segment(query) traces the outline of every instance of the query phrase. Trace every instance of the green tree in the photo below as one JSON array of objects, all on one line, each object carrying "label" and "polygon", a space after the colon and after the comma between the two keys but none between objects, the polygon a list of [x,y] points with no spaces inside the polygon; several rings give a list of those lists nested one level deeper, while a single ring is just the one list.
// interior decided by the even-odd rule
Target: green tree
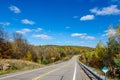
[{"label": "green tree", "polygon": [[114,37],[110,37],[108,43],[107,42],[108,48],[108,53],[107,57],[109,62],[108,61],[108,66],[114,65],[113,64],[113,57],[114,57],[117,52],[118,54],[118,44]]},{"label": "green tree", "polygon": [[120,53],[120,23],[117,27],[116,32],[118,44],[118,53]]},{"label": "green tree", "polygon": [[43,64],[48,64],[48,60],[45,58],[43,58],[42,63]]}]

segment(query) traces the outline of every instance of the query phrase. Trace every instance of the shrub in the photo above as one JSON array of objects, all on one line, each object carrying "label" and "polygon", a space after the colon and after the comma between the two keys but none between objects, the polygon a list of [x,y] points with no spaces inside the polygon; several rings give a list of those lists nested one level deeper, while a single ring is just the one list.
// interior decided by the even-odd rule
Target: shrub
[{"label": "shrub", "polygon": [[42,64],[48,64],[48,60],[45,58],[42,60]]}]

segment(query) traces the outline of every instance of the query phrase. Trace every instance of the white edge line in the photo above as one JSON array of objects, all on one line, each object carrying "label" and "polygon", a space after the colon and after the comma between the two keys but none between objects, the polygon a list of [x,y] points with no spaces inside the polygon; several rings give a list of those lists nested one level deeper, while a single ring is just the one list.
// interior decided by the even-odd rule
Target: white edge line
[{"label": "white edge line", "polygon": [[16,73],[15,75],[15,73],[12,75],[8,75],[4,77],[1,77],[0,80],[3,79],[12,77],[16,77],[14,76],[25,74],[33,71],[37,71],[39,69],[34,69],[36,70],[24,71],[26,72]]},{"label": "white edge line", "polygon": [[76,78],[76,74],[77,66],[77,62],[75,62],[75,67],[74,71],[73,80],[77,79]]}]

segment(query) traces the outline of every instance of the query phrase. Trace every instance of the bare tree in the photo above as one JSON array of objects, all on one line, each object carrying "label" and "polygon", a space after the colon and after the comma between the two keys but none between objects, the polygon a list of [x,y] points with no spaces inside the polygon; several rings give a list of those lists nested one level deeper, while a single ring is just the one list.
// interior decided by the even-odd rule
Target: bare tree
[{"label": "bare tree", "polygon": [[8,40],[9,40],[8,34],[5,32],[4,31],[3,27],[0,26],[0,58],[12,58],[13,54],[11,53],[13,53],[11,45]]},{"label": "bare tree", "polygon": [[28,48],[27,40],[23,39],[23,35],[21,34],[15,33],[13,34],[14,42],[14,50],[15,58],[20,59],[24,57],[27,52]]}]

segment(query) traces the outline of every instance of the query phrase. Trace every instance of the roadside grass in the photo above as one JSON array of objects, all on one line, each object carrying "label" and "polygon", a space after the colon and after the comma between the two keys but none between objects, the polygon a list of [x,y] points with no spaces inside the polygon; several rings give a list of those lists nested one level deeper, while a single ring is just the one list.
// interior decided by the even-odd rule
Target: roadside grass
[{"label": "roadside grass", "polygon": [[30,61],[21,60],[13,59],[0,59],[0,63],[6,63],[10,64],[11,68],[10,70],[0,70],[0,75],[2,75],[12,73],[23,71],[28,70],[30,70],[43,67],[52,65],[53,64],[57,64],[68,60],[71,59],[72,56],[71,55],[67,56],[63,58],[62,59],[57,61],[53,63],[45,64],[47,65],[35,63]]},{"label": "roadside grass", "polygon": [[18,72],[20,70],[7,70],[5,71],[1,70],[0,73],[0,75],[11,73]]},{"label": "roadside grass", "polygon": [[28,61],[21,60],[9,59],[2,59],[1,58],[0,63],[6,63],[10,64],[11,67],[10,70],[0,70],[0,75],[7,74],[8,73],[12,73],[22,71],[29,70],[37,68],[43,67],[44,65],[32,62]]}]

